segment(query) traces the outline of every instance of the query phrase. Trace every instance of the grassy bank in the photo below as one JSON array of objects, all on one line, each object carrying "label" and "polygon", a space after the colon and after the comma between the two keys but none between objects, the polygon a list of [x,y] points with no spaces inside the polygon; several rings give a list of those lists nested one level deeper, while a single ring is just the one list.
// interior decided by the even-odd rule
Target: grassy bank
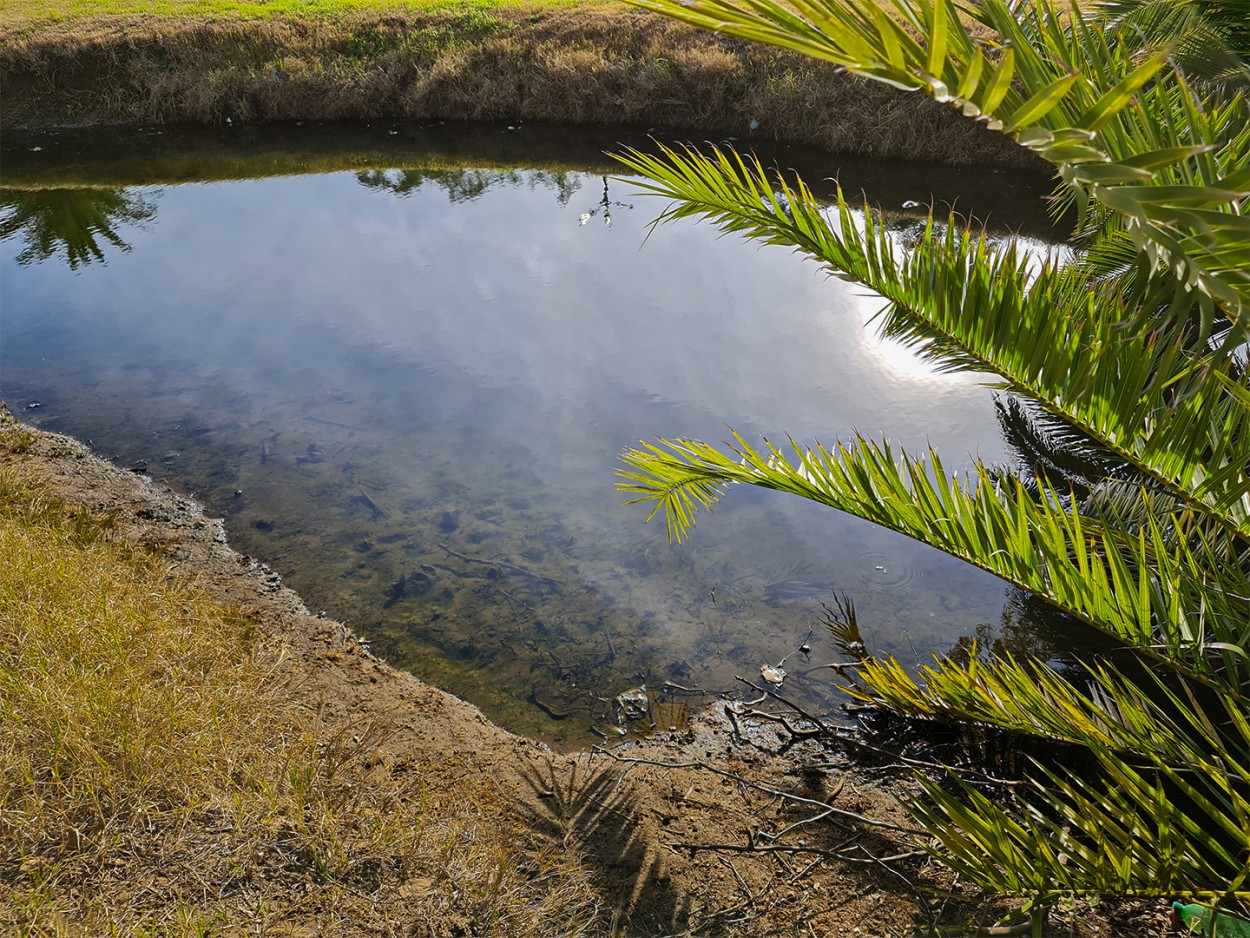
[{"label": "grassy bank", "polygon": [[86,124],[214,123],[277,120],[406,118],[545,121],[553,123],[676,128],[808,144],[840,152],[1006,166],[1037,165],[1025,151],[926,98],[853,79],[809,59],[704,33],[644,13],[598,3],[384,3],[379,0],[249,3],[238,0],[174,0],[157,6],[130,0],[18,0],[0,17],[0,86],[6,127]]},{"label": "grassy bank", "polygon": [[472,935],[579,935],[594,919],[595,897],[575,858],[517,835],[487,785],[469,783],[452,798],[426,797],[421,771],[396,772],[376,731],[333,720],[296,686],[278,648],[246,616],[216,600],[161,558],[114,537],[114,517],[65,504],[31,471],[36,435],[7,420],[0,428],[0,553],[6,565],[0,592],[0,926],[6,933],[41,935],[174,935],[343,933],[428,935],[424,923],[461,922]]}]

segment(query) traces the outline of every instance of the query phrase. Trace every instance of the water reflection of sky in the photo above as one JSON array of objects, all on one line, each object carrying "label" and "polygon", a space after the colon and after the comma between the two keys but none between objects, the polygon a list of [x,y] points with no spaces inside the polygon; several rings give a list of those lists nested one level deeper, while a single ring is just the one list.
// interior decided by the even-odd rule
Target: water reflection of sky
[{"label": "water reflection of sky", "polygon": [[[177,427],[201,426],[202,443],[180,438],[168,474],[203,493],[213,510],[238,516],[237,537],[258,554],[266,548],[250,525],[280,508],[232,502],[230,492],[280,492],[253,462],[263,439],[301,448],[285,487],[307,487],[310,506],[338,498],[337,519],[356,526],[342,541],[359,540],[366,525],[349,507],[361,485],[334,488],[315,452],[389,480],[390,515],[419,519],[436,470],[460,486],[441,508],[465,510],[515,491],[516,524],[572,531],[570,575],[588,584],[624,625],[657,614],[679,634],[654,641],[654,655],[687,657],[721,609],[690,612],[693,598],[744,580],[742,640],[764,643],[737,653],[740,660],[777,659],[810,623],[811,614],[759,606],[758,586],[789,571],[854,592],[866,622],[890,620],[885,650],[937,651],[1002,611],[1002,585],[933,552],[858,522],[787,499],[737,491],[685,549],[669,550],[657,525],[643,530],[640,510],[624,510],[610,484],[621,448],[663,434],[725,439],[727,429],[832,442],[858,431],[918,451],[932,445],[954,469],[974,453],[993,460],[1002,454],[989,394],[970,376],[938,376],[863,326],[880,302],[778,248],[760,248],[689,221],[646,231],[662,204],[612,183],[613,225],[581,220],[601,200],[601,177],[512,173],[512,181],[454,201],[436,179],[424,182],[401,198],[345,174],[178,186],[144,192],[159,207],[154,219],[124,232],[133,250],[71,272],[61,263],[15,266],[16,240],[3,245],[1,391],[15,406],[40,399],[39,419],[114,450],[159,461]],[[428,557],[416,546],[454,535],[419,529],[406,559],[377,561],[386,570],[349,574],[372,589]],[[319,604],[343,595],[297,569],[307,556],[278,561]],[[622,557],[650,557],[646,572],[622,579]],[[519,545],[492,533],[493,555],[516,557]]]},{"label": "water reflection of sky", "polygon": [[[971,376],[941,377],[863,324],[881,302],[777,248],[760,248],[696,224],[660,227],[643,242],[658,200],[638,199],[632,211],[617,210],[613,228],[576,223],[584,202],[594,203],[597,178],[562,208],[549,187],[495,189],[479,200],[454,204],[433,184],[404,199],[362,190],[353,174],[165,188],[156,224],[127,234],[134,251],[69,277],[55,266],[5,272],[6,333],[38,309],[46,328],[50,300],[67,315],[67,334],[96,328],[123,336],[133,356],[181,357],[195,370],[256,381],[299,360],[320,363],[326,383],[353,384],[361,379],[343,350],[354,349],[427,370],[455,369],[483,387],[506,388],[527,398],[536,424],[560,439],[595,437],[615,448],[654,434],[723,435],[725,424],[747,432],[784,430],[802,439],[886,434],[910,447],[935,445],[954,462],[969,452],[1000,453],[988,396]],[[620,394],[637,395],[673,413],[661,423],[636,424],[620,407]]]}]

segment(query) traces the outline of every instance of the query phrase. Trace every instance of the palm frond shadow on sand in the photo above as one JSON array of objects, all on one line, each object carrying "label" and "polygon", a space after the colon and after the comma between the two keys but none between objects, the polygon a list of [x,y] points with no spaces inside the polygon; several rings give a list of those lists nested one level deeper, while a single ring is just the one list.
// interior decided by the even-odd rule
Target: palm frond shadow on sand
[{"label": "palm frond shadow on sand", "polygon": [[582,854],[584,863],[595,871],[604,895],[614,899],[613,916],[629,925],[627,934],[672,934],[681,930],[690,914],[690,899],[674,886],[656,838],[648,836],[649,821],[635,789],[619,766],[585,755],[567,760],[553,759],[523,767],[521,774],[535,797],[519,800],[517,808],[530,829]]}]

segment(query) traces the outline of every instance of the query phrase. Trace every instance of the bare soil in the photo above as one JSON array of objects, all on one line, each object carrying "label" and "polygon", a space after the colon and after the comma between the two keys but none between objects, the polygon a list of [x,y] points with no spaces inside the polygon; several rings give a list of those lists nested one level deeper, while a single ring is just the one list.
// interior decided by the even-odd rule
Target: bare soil
[{"label": "bare soil", "polygon": [[[1011,906],[987,901],[951,880],[947,872],[917,849],[921,841],[892,829],[913,827],[896,798],[911,788],[897,768],[859,763],[835,746],[796,739],[779,724],[733,717],[724,701],[663,736],[605,751],[561,755],[491,724],[475,707],[380,661],[343,624],[313,615],[263,562],[232,550],[222,520],[207,518],[196,502],[94,456],[85,445],[66,437],[17,426],[0,405],[0,430],[22,433],[20,453],[0,447],[0,460],[17,463],[32,480],[44,480],[67,502],[114,514],[117,537],[165,556],[223,602],[239,607],[259,626],[265,641],[284,650],[283,664],[301,701],[355,727],[385,730],[377,756],[392,772],[417,771],[434,801],[487,786],[526,831],[580,852],[599,885],[605,908],[603,934],[676,935],[913,936],[939,921],[993,925]],[[1168,929],[1163,903],[1115,907],[1079,907],[1052,913],[1055,936],[1163,936]],[[468,934],[464,921],[454,917],[403,926],[408,935],[437,938]],[[134,868],[128,877],[159,877],[159,871]],[[292,921],[285,935],[313,934]],[[365,934],[345,922],[343,934]]]}]

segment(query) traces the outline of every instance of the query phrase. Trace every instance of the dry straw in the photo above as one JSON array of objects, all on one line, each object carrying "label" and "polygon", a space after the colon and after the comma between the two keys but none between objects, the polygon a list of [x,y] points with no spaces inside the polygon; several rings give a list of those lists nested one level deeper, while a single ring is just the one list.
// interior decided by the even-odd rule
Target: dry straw
[{"label": "dry straw", "polygon": [[381,732],[333,723],[295,692],[281,656],[240,612],[223,606],[159,558],[114,541],[112,518],[62,503],[46,485],[35,484],[23,453],[39,447],[30,434],[11,425],[0,430],[0,553],[6,564],[0,587],[0,930],[36,935],[180,935],[296,933],[374,930],[422,935],[423,923],[459,921],[475,935],[578,935],[594,922],[598,902],[573,853],[517,837],[489,789],[460,792],[454,805],[424,797],[420,767],[394,773]]}]

